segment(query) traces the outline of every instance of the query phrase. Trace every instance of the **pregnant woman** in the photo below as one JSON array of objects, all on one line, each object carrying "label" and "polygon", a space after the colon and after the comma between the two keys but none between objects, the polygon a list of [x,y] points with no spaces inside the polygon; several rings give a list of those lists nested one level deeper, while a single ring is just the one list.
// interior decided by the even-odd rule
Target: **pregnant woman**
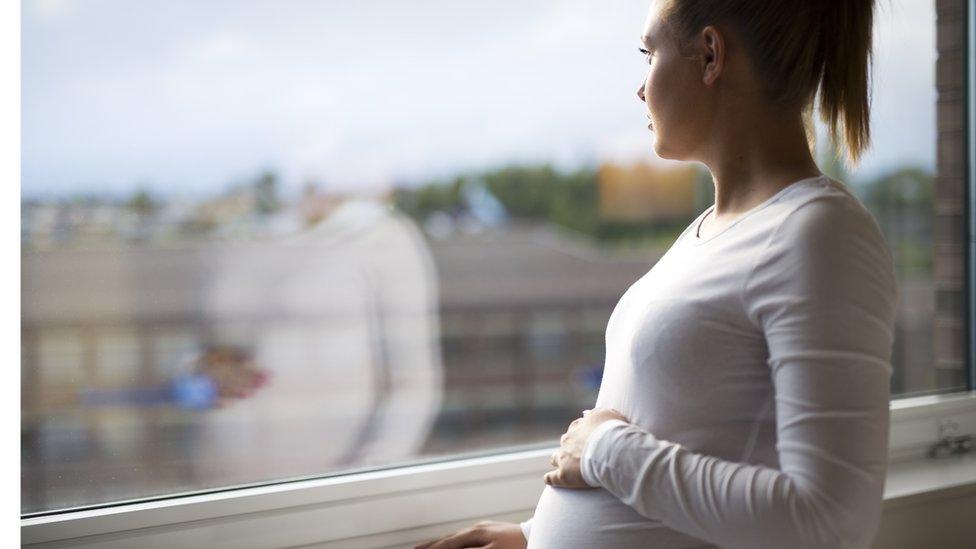
[{"label": "pregnant woman", "polygon": [[854,163],[869,145],[868,83],[873,9],[872,0],[661,0],[652,5],[640,46],[651,68],[637,95],[646,105],[656,153],[664,158],[703,162],[713,175],[716,201],[684,230],[660,261],[624,293],[607,323],[605,372],[595,407],[571,423],[551,461],[534,517],[520,524],[485,522],[418,547],[433,549],[469,547],[552,549],[575,548],[869,548],[879,522],[887,460],[890,358],[898,293],[890,253],[874,218],[843,184],[823,175],[811,157],[809,113],[815,103],[834,140]]}]

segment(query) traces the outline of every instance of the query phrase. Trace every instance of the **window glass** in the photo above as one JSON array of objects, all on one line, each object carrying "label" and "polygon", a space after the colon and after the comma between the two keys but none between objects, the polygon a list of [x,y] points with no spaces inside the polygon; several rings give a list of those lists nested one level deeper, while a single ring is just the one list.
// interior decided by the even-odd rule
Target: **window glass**
[{"label": "window glass", "polygon": [[[689,222],[713,202],[712,182],[700,166],[655,160],[636,90],[647,67],[637,48],[647,0],[348,2],[165,1],[148,3],[36,1],[22,3],[22,513],[32,513],[317,475],[552,442],[595,398],[602,374],[606,322],[621,293],[652,266]],[[848,182],[878,219],[895,256],[902,293],[894,354],[894,395],[963,389],[962,344],[962,15],[927,2],[892,0],[877,18],[873,148],[856,171],[846,173],[824,146],[817,149],[825,171]]]},{"label": "window glass", "polygon": [[858,169],[848,173],[824,159],[821,166],[845,179],[874,215],[889,242],[898,276],[900,297],[893,353],[892,394],[899,397],[965,390],[967,382],[963,340],[963,280],[965,157],[963,112],[966,95],[964,83],[965,6],[963,1],[937,2],[899,1],[878,3],[872,92],[872,149]]}]

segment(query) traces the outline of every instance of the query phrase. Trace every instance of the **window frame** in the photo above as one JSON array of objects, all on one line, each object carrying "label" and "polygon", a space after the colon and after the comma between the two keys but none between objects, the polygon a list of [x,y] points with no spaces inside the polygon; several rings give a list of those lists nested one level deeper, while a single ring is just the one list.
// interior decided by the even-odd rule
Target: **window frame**
[{"label": "window frame", "polygon": [[[291,546],[325,542],[354,545],[353,540],[371,537],[377,541],[404,542],[403,536],[435,535],[451,525],[462,526],[485,517],[521,520],[530,517],[543,486],[542,477],[550,468],[548,460],[554,446],[326,477],[149,501],[119,504],[78,511],[54,512],[20,520],[23,545],[91,541],[101,546],[130,547],[137,538],[139,545],[160,546],[210,544],[219,539],[234,547]],[[895,400],[891,404],[892,429],[889,447],[892,468],[914,463],[913,474],[931,465],[921,458],[927,446],[938,439],[938,422],[950,418],[958,423],[962,432],[976,433],[976,390]],[[888,488],[886,499],[943,490],[976,491],[976,460],[939,463],[940,475],[926,483]]]},{"label": "window frame", "polygon": [[964,80],[966,88],[966,100],[964,105],[966,126],[964,133],[964,150],[963,161],[967,164],[964,168],[967,179],[964,188],[963,212],[967,234],[964,237],[964,293],[966,300],[964,324],[965,344],[967,348],[963,355],[968,359],[967,385],[970,391],[976,391],[976,150],[976,72],[976,0],[968,0],[965,4],[965,41],[967,45],[963,52],[964,58]]},{"label": "window frame", "polygon": [[[235,487],[209,492],[103,505],[89,508],[23,515],[19,524],[22,545],[97,545],[101,547],[130,547],[136,539],[140,545],[162,546],[185,545],[243,547],[289,546],[329,542],[331,547],[361,547],[370,546],[402,544],[407,539],[423,539],[486,517],[514,521],[528,519],[543,487],[542,477],[550,468],[548,459],[556,444],[468,457],[453,456],[437,461],[248,487]],[[976,436],[976,161],[973,150],[976,121],[975,51],[976,0],[969,0],[966,4],[966,146],[964,273],[966,304],[965,323],[968,390],[945,394],[892,399],[888,473],[897,472],[896,485],[886,486],[886,501],[932,492],[976,493],[976,459],[939,463],[940,475],[924,475],[933,465],[924,458],[925,450],[939,438],[941,422],[952,419],[958,426],[958,432]],[[919,476],[932,478],[922,483],[910,480]]]}]

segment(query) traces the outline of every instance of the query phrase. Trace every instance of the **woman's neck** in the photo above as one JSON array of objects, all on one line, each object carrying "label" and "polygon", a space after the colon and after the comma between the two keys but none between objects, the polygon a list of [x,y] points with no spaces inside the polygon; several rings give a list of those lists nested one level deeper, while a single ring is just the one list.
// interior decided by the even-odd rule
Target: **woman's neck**
[{"label": "woman's neck", "polygon": [[800,114],[786,116],[760,115],[745,117],[740,114],[715,125],[723,130],[714,133],[702,159],[711,172],[715,187],[715,206],[712,216],[719,218],[738,215],[747,211],[769,198],[786,186],[798,180],[819,176],[821,172],[812,157]]}]

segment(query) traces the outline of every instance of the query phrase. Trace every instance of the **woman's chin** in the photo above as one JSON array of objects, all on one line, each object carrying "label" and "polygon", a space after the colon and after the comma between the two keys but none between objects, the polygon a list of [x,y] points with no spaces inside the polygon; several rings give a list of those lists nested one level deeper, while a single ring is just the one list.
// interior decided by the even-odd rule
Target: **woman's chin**
[{"label": "woman's chin", "polygon": [[681,154],[674,150],[667,147],[658,136],[657,134],[654,134],[653,148],[654,152],[659,159],[682,161],[687,160],[686,155]]},{"label": "woman's chin", "polygon": [[663,146],[660,140],[656,134],[654,134],[652,146],[655,154],[660,158],[665,159],[670,159],[669,152],[667,148]]}]

